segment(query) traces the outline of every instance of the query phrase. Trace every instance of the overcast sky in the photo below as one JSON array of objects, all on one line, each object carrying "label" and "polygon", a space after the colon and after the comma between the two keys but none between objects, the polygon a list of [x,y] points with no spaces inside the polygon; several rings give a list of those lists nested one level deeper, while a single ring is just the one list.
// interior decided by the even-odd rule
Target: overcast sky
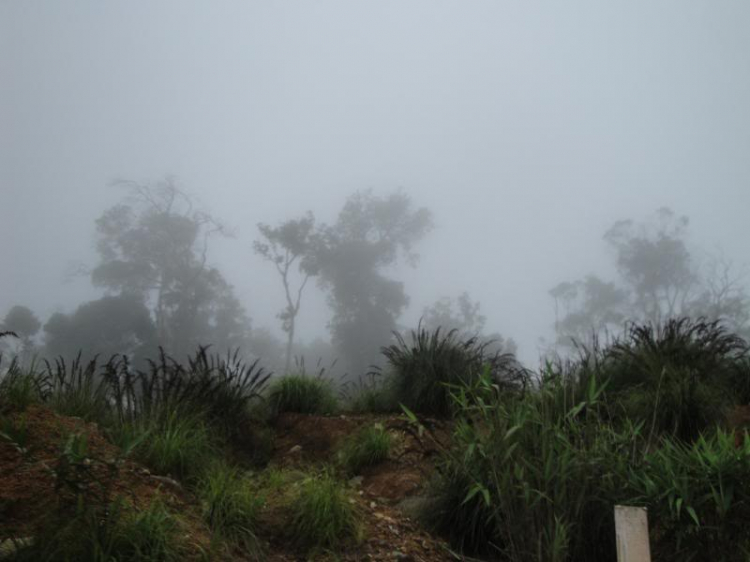
[{"label": "overcast sky", "polygon": [[[690,217],[694,241],[707,250],[719,248],[740,264],[750,261],[750,1],[597,1],[279,0],[221,2],[0,0],[0,316],[14,304],[28,304],[42,319],[97,296],[86,279],[62,283],[69,262],[93,263],[93,220],[124,193],[107,185],[117,177],[149,182],[170,174],[236,231],[238,237],[214,245],[213,259],[235,286],[256,326],[279,327],[274,315],[284,302],[274,271],[251,253],[257,222],[275,223],[308,210],[330,221],[349,193],[367,187],[384,194],[400,187],[434,213],[436,228],[422,243],[419,267],[398,272],[413,302],[403,321],[417,320],[423,307],[439,297],[468,291],[488,317],[488,328],[516,338],[526,361],[536,358],[538,336],[550,336],[554,308],[547,291],[560,281],[612,270],[601,237],[615,219],[645,217],[664,204]],[[318,294],[301,312],[302,336],[326,335],[327,310]]]}]

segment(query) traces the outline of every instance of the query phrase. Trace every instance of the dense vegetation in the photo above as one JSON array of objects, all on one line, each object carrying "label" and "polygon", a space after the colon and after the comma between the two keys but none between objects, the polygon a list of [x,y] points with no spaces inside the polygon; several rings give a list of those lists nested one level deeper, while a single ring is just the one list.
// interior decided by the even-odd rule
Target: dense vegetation
[{"label": "dense vegetation", "polygon": [[[635,325],[606,347],[581,348],[578,359],[549,361],[539,373],[524,372],[510,357],[486,356],[474,339],[419,328],[411,340],[383,350],[389,362],[379,381],[359,388],[369,397],[349,402],[360,410],[377,396],[399,404],[418,435],[431,432],[431,423],[422,414],[452,418],[452,437],[443,446],[425,505],[424,523],[450,540],[454,549],[492,560],[606,561],[615,559],[613,507],[616,503],[648,507],[653,554],[660,560],[746,560],[750,552],[750,534],[745,523],[750,515],[750,442],[740,422],[728,423],[732,410],[747,403],[748,344],[717,323],[684,318],[659,325]],[[362,538],[357,515],[341,482],[363,468],[389,458],[393,438],[379,425],[365,425],[341,444],[335,465],[281,485],[282,476],[248,477],[229,453],[238,442],[252,462],[263,463],[263,440],[253,441],[269,418],[283,411],[326,413],[348,405],[338,402],[329,379],[301,374],[270,380],[256,364],[244,365],[233,355],[218,357],[201,350],[183,366],[164,354],[140,371],[117,357],[105,363],[76,361],[35,364],[28,370],[15,361],[6,367],[0,386],[1,437],[22,452],[28,447],[22,411],[38,402],[59,412],[96,422],[123,453],[119,459],[99,459],[88,452],[85,436],[71,433],[62,444],[55,473],[60,494],[79,498],[51,515],[42,540],[18,550],[15,559],[66,560],[137,559],[170,560],[185,552],[180,537],[181,517],[157,502],[146,510],[135,511],[113,493],[93,466],[108,467],[105,473],[115,474],[126,456],[139,460],[156,471],[176,478],[202,499],[204,523],[215,533],[217,550],[240,547],[261,556],[256,538],[256,513],[263,501],[280,502],[291,523],[298,548],[310,551],[335,549]]]}]

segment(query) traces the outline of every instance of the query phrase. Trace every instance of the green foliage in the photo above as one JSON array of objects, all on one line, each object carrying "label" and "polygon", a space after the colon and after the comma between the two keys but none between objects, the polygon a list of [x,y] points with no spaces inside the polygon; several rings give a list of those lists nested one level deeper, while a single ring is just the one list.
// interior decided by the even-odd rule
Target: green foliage
[{"label": "green foliage", "polygon": [[254,492],[248,480],[236,469],[223,462],[219,461],[214,463],[206,470],[197,487],[197,493],[203,505],[203,515],[212,530],[225,540],[236,546],[241,547],[244,553],[258,552],[258,545],[254,530],[256,525],[258,511],[263,502]]},{"label": "green foliage", "polygon": [[717,429],[710,437],[702,436],[692,445],[668,439],[661,441],[659,448],[647,454],[639,470],[629,470],[628,487],[632,502],[648,506],[650,521],[656,541],[654,551],[655,559],[669,561],[717,560],[724,561],[746,561],[750,555],[750,530],[746,527],[750,513],[750,483],[747,476],[750,472],[750,439],[746,438],[737,446],[734,434]]},{"label": "green foliage", "polygon": [[723,420],[727,405],[737,398],[737,390],[732,387],[748,375],[744,368],[748,350],[747,343],[726,331],[718,321],[710,322],[685,318],[669,320],[661,325],[632,325],[623,339],[615,342],[606,352],[612,394],[624,407],[625,414],[632,418],[647,421],[655,432],[669,434],[685,440],[696,439],[700,432]]},{"label": "green foliage", "polygon": [[302,482],[297,496],[291,504],[292,518],[290,526],[290,537],[302,548],[309,550],[318,548],[334,550],[352,540],[358,540],[360,536],[359,515],[355,504],[350,501],[346,490],[330,471],[325,471],[317,475],[309,477]]},{"label": "green foliage", "polygon": [[58,358],[53,365],[46,361],[46,373],[42,374],[43,388],[48,402],[54,410],[61,414],[99,423],[106,423],[110,417],[111,407],[108,398],[108,387],[106,379],[97,372],[97,362],[96,358],[86,362],[82,361],[80,353],[69,365],[63,358]]},{"label": "green foliage", "polygon": [[36,364],[32,362],[32,365],[26,369],[22,368],[17,358],[13,358],[10,363],[5,373],[0,380],[0,411],[23,411],[30,405],[38,402],[42,400],[39,378],[40,376],[36,369]]},{"label": "green foliage", "polygon": [[347,410],[357,414],[374,413],[390,413],[399,412],[400,408],[394,391],[392,378],[387,376],[381,377],[378,372],[370,372],[366,380],[360,377],[357,383],[347,383],[342,388]]},{"label": "green foliage", "polygon": [[572,382],[556,376],[549,376],[538,389],[527,393],[521,399],[504,396],[488,375],[483,375],[470,385],[454,389],[453,398],[461,415],[456,422],[453,445],[444,455],[435,487],[436,502],[428,508],[427,518],[432,527],[450,537],[457,547],[470,552],[502,552],[504,557],[515,562],[538,560],[608,560],[614,552],[610,495],[618,479],[618,467],[628,459],[640,435],[637,427],[617,432],[600,423],[598,411],[601,389],[592,378],[583,401],[577,402]]},{"label": "green foliage", "polygon": [[119,434],[120,442],[135,442],[139,443],[134,450],[135,457],[160,474],[171,475],[180,480],[193,480],[203,473],[217,452],[216,443],[212,438],[204,417],[201,413],[177,409],[164,412],[161,416],[142,419],[122,429]]},{"label": "green foliage", "polygon": [[301,374],[294,374],[284,376],[274,381],[269,387],[269,401],[272,411],[276,413],[291,412],[310,414],[331,414],[338,408],[337,401],[331,382],[327,379]]},{"label": "green foliage", "polygon": [[392,437],[385,429],[382,424],[366,425],[347,438],[339,452],[339,463],[351,474],[356,474],[363,468],[377,464],[387,459],[392,447]]},{"label": "green foliage", "polygon": [[15,562],[108,562],[114,560],[125,562],[138,562],[146,560],[153,562],[170,562],[184,559],[184,549],[180,541],[180,530],[178,521],[160,501],[153,501],[144,511],[136,511],[119,501],[111,504],[105,509],[92,506],[79,506],[72,515],[64,518],[55,515],[50,517],[45,527],[31,544],[20,547],[8,560]]},{"label": "green foliage", "polygon": [[527,375],[511,354],[486,354],[486,344],[473,337],[461,339],[455,329],[443,334],[440,328],[430,332],[420,325],[417,330],[411,332],[411,344],[407,343],[401,335],[397,334],[397,343],[383,348],[382,352],[388,361],[388,366],[392,374],[393,389],[397,400],[414,412],[442,416],[451,415],[455,407],[450,397],[450,386],[470,384],[479,378],[485,367],[489,366],[491,376],[495,383],[509,389],[516,388],[524,384]]}]

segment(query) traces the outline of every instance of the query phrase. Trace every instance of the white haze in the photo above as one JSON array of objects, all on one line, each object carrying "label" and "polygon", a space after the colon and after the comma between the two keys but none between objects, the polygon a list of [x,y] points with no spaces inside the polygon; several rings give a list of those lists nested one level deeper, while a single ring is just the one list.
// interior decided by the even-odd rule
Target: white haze
[{"label": "white haze", "polygon": [[[747,261],[750,200],[750,2],[669,0],[665,1],[336,1],[174,2],[2,0],[0,8],[0,316],[15,303],[28,305],[45,321],[54,310],[68,311],[98,295],[85,277],[64,283],[64,273],[72,262],[94,263],[94,219],[124,194],[108,184],[117,177],[151,182],[170,174],[236,231],[237,237],[214,244],[213,260],[233,283],[255,325],[279,330],[275,315],[284,300],[274,271],[251,252],[258,221],[274,224],[311,209],[321,220],[332,220],[348,194],[367,187],[384,194],[401,187],[434,213],[436,227],[419,246],[421,261],[416,269],[401,268],[393,274],[405,280],[411,304],[401,323],[415,324],[424,306],[443,296],[466,292],[481,302],[489,327],[517,340],[523,360],[535,361],[538,337],[550,337],[554,311],[547,291],[558,282],[591,272],[612,273],[601,235],[618,218],[641,219],[663,205],[690,217],[693,240],[708,252],[720,248],[739,264]],[[302,337],[327,336],[328,309],[314,287],[300,317]]]}]

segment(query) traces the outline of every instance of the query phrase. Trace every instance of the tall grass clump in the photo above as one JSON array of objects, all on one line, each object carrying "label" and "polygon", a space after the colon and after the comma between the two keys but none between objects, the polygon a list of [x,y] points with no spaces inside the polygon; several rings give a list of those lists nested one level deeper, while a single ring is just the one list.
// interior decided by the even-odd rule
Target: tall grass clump
[{"label": "tall grass clump", "polygon": [[511,354],[491,354],[487,352],[488,342],[482,342],[476,337],[462,339],[456,329],[443,333],[439,327],[433,331],[427,330],[420,325],[417,330],[411,332],[411,342],[407,342],[401,334],[395,334],[397,342],[382,349],[392,376],[393,389],[397,400],[414,412],[430,415],[448,416],[453,413],[455,404],[451,401],[449,386],[454,385],[470,384],[479,378],[487,365],[494,383],[507,388],[516,388],[524,384],[527,374]]},{"label": "tall grass clump", "polygon": [[58,358],[52,363],[45,361],[46,371],[43,376],[43,382],[46,386],[45,393],[48,397],[47,401],[55,411],[63,415],[82,418],[83,420],[106,424],[110,421],[111,405],[109,398],[110,389],[106,379],[99,372],[99,365],[96,357],[87,362],[83,361],[80,353],[69,364],[62,358]]},{"label": "tall grass clump", "polygon": [[387,459],[392,448],[393,441],[392,437],[380,423],[362,427],[356,432],[348,437],[339,451],[339,461],[346,471],[354,475],[363,468],[381,463]]},{"label": "tall grass clump", "polygon": [[218,444],[216,438],[212,437],[210,429],[202,412],[191,412],[184,409],[174,409],[149,417],[143,417],[120,427],[114,433],[114,441],[120,445],[136,442],[133,455],[157,473],[171,476],[184,481],[191,481],[201,475],[218,452]]},{"label": "tall grass clump", "polygon": [[456,547],[469,553],[479,553],[517,562],[546,561],[595,561],[611,559],[614,552],[612,500],[622,475],[638,450],[640,426],[617,431],[603,424],[599,412],[602,389],[595,378],[590,378],[584,400],[576,400],[576,387],[558,374],[549,372],[539,386],[519,399],[508,398],[486,372],[470,386],[453,387],[452,398],[461,414],[457,419],[451,448],[443,453],[433,491],[436,498],[425,511],[425,519],[432,528],[448,537]]},{"label": "tall grass clump", "polygon": [[675,562],[713,560],[728,562],[738,562],[750,559],[750,530],[747,525],[750,515],[750,439],[746,438],[738,447],[733,434],[717,429],[708,436],[702,435],[693,443],[689,444],[670,438],[663,439],[658,449],[648,453],[642,466],[629,471],[626,487],[630,502],[648,506],[652,540],[655,559]]},{"label": "tall grass clump", "polygon": [[166,354],[162,348],[157,360],[147,360],[147,369],[132,371],[126,363],[119,368],[111,365],[104,371],[120,417],[147,415],[177,408],[200,410],[211,425],[231,437],[249,421],[249,409],[254,402],[262,400],[263,391],[271,375],[260,366],[257,360],[250,364],[244,363],[236,351],[223,357],[217,354],[211,355],[206,347],[201,347],[184,365]]},{"label": "tall grass clump", "polygon": [[662,324],[632,325],[623,337],[615,342],[607,351],[610,397],[617,402],[625,416],[646,421],[655,434],[668,434],[687,441],[696,439],[701,432],[724,420],[728,405],[735,403],[749,373],[747,368],[748,345],[744,340],[726,330],[718,321],[710,322],[700,319],[681,318],[669,320]]},{"label": "tall grass clump", "polygon": [[197,493],[203,505],[203,516],[213,532],[234,546],[242,548],[244,554],[257,553],[259,548],[255,533],[255,528],[262,501],[254,492],[248,480],[237,469],[217,460],[206,470],[197,487]]},{"label": "tall grass clump", "polygon": [[[42,391],[40,387],[39,375],[36,362],[32,361],[31,365],[26,369],[21,366],[18,359],[14,357],[5,369],[0,369],[0,411],[4,410],[23,411],[30,405],[42,401]],[[2,367],[2,358],[0,354],[0,367]]]},{"label": "tall grass clump", "polygon": [[320,377],[316,377],[303,374],[288,374],[272,382],[269,388],[269,404],[272,411],[276,414],[287,412],[292,412],[308,414],[332,414],[338,407],[336,395],[330,380]]},{"label": "tall grass clump", "polygon": [[346,490],[330,471],[324,471],[320,474],[307,478],[302,482],[297,496],[291,504],[292,516],[290,527],[290,534],[299,547],[308,551],[316,549],[326,549],[335,550],[346,543],[358,540],[360,536],[359,516],[356,505],[350,501]]},{"label": "tall grass clump", "polygon": [[367,374],[365,379],[361,378],[355,383],[351,381],[342,387],[347,411],[360,414],[371,413],[391,413],[400,412],[399,404],[394,391],[392,378],[378,371],[374,371]]}]

